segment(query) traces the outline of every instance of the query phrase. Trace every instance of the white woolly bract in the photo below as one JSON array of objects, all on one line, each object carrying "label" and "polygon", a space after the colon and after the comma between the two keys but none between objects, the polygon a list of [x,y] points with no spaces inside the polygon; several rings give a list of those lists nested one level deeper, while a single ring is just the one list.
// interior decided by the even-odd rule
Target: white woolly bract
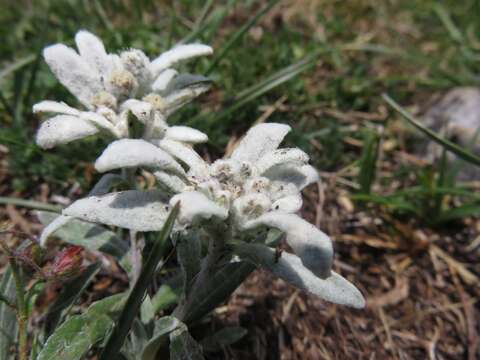
[{"label": "white woolly bract", "polygon": [[152,86],[152,90],[156,92],[161,92],[165,91],[172,80],[178,73],[176,70],[172,69],[167,69],[163,71],[160,74],[153,83]]},{"label": "white woolly bract", "polygon": [[213,49],[209,46],[201,44],[188,44],[184,45],[179,45],[163,53],[157,58],[152,61],[150,65],[150,71],[155,75],[177,63],[177,62],[200,56],[209,55],[213,53]]},{"label": "white woolly bract", "polygon": [[191,224],[199,219],[209,219],[212,217],[217,217],[223,220],[228,217],[228,211],[209,199],[202,193],[194,191],[184,192],[171,197],[170,204],[172,207],[180,201],[180,210],[178,218],[179,223],[184,224]]},{"label": "white woolly bract", "polygon": [[104,117],[94,112],[81,112],[79,118],[90,122],[98,128],[109,132],[113,135],[117,137],[120,135],[114,125],[110,122]]},{"label": "white woolly bract", "polygon": [[165,110],[164,110],[167,115],[171,114],[181,107],[188,103],[200,95],[205,92],[210,88],[210,84],[200,84],[174,91],[170,94],[165,97]]},{"label": "white woolly bract", "polygon": [[151,104],[147,102],[134,99],[130,99],[121,104],[120,111],[130,110],[133,114],[141,123],[146,124],[151,120],[151,113],[153,108]]},{"label": "white woolly bract", "polygon": [[170,171],[182,176],[186,176],[184,170],[171,156],[161,149],[146,141],[139,139],[122,139],[114,142],[109,145],[95,163],[95,168],[100,172],[108,171],[113,169],[143,166]]},{"label": "white woolly bract", "polygon": [[306,153],[301,150],[297,148],[282,148],[270,152],[266,154],[255,163],[255,167],[256,166],[260,174],[262,174],[269,169],[275,166],[280,165],[289,165],[300,166],[304,165],[309,161],[309,157]]},{"label": "white woolly bract", "polygon": [[40,246],[44,247],[46,244],[49,237],[57,230],[62,227],[69,222],[72,218],[73,217],[62,215],[60,215],[54,220],[45,227],[40,235],[40,236],[39,240]]},{"label": "white woolly bract", "polygon": [[297,215],[273,211],[265,214],[243,225],[245,229],[251,229],[263,225],[276,228],[286,233],[286,239],[288,243],[299,257],[304,265],[316,275],[322,278],[326,278],[330,275],[333,257],[333,249],[331,239],[313,225],[304,220]]},{"label": "white woolly bract", "polygon": [[157,190],[145,191],[130,190],[127,191],[111,193],[103,196],[93,196],[78,200],[68,207],[63,210],[62,214],[91,222],[100,223],[138,231],[157,231],[161,230],[168,214],[169,208],[165,201],[165,196]]},{"label": "white woolly bract", "polygon": [[87,107],[91,107],[90,103],[94,96],[103,89],[98,72],[92,70],[87,62],[78,54],[72,49],[62,44],[55,44],[44,49],[43,53],[45,60],[55,75],[61,83]]},{"label": "white woolly bract", "polygon": [[274,202],[273,201],[272,207],[271,205],[272,210],[284,212],[289,213],[293,213],[298,212],[302,208],[303,202],[301,193],[295,193],[297,194],[290,195],[279,199]]},{"label": "white woolly bract", "polygon": [[87,62],[91,69],[96,71],[100,74],[106,74],[111,70],[112,66],[112,62],[107,53],[104,46],[103,42],[97,37],[93,34],[85,30],[81,30],[75,35],[75,40],[80,56]]},{"label": "white woolly bract", "polygon": [[310,165],[296,166],[291,165],[278,165],[267,170],[263,175],[273,181],[277,181],[281,183],[291,183],[295,185],[299,191],[308,185],[315,182],[319,181],[319,175],[316,169]]},{"label": "white woolly bract", "polygon": [[208,175],[208,166],[206,162],[190,147],[177,141],[169,140],[165,139],[157,142],[157,145],[177,159],[186,164],[189,168],[189,175],[192,175],[196,177],[204,177]]},{"label": "white woolly bract", "polygon": [[63,144],[91,135],[95,134],[100,130],[90,122],[79,118],[75,116],[65,115],[58,115],[49,119],[42,123],[38,131],[37,130],[36,141],[37,145],[45,149],[51,148],[59,144]]},{"label": "white woolly bract", "polygon": [[302,261],[295,255],[284,252],[277,256],[274,249],[262,245],[254,244],[242,244],[236,247],[236,253],[242,258],[252,261],[254,264],[263,266],[282,279],[301,289],[309,292],[325,300],[335,303],[354,307],[359,309],[365,307],[365,301],[363,296],[357,288],[340,275],[332,271],[330,276],[324,279],[320,279],[304,266]]},{"label": "white woolly bract", "polygon": [[248,161],[254,163],[268,153],[276,149],[280,144],[286,135],[291,129],[288,125],[276,123],[266,123],[257,125],[251,128],[232,153],[231,158],[238,161]]},{"label": "white woolly bract", "polygon": [[169,174],[162,171],[155,171],[153,174],[158,182],[164,187],[168,190],[174,193],[179,193],[183,191],[185,189],[186,185],[183,181],[182,179],[175,175]]},{"label": "white woolly bract", "polygon": [[67,105],[66,103],[46,100],[33,105],[33,113],[52,113],[69,115],[76,116],[80,115],[80,111]]},{"label": "white woolly bract", "polygon": [[165,134],[166,139],[195,144],[196,143],[202,143],[208,141],[208,136],[202,132],[193,128],[185,126],[173,126],[168,128]]}]

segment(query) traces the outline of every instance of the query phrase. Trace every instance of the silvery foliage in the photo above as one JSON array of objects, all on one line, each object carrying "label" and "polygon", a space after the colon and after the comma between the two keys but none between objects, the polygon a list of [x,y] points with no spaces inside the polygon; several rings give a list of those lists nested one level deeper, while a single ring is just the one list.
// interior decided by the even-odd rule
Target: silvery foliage
[{"label": "silvery foliage", "polygon": [[[80,112],[60,103],[37,104],[36,109],[60,112],[73,123],[97,131],[107,129],[91,119],[99,115],[112,126],[112,135],[118,138],[109,145],[95,162],[96,169],[101,172],[124,169],[148,169],[154,174],[158,184],[156,189],[109,192],[111,181],[118,179],[111,174],[85,198],[78,200],[64,210],[57,223],[47,227],[42,235],[42,241],[72,217],[87,221],[128,229],[135,232],[157,231],[161,229],[171,207],[180,201],[180,211],[172,236],[177,242],[179,261],[185,273],[185,304],[189,303],[188,296],[192,296],[208,282],[209,275],[226,263],[245,260],[265,267],[281,278],[326,300],[359,308],[364,306],[363,296],[350,282],[331,270],[333,259],[333,246],[329,237],[297,214],[302,206],[302,189],[319,180],[317,171],[308,163],[310,157],[298,148],[278,148],[290,129],[286,124],[270,123],[253,126],[230,155],[209,164],[194,150],[192,144],[206,140],[196,130],[184,127],[167,127],[164,120],[170,111],[170,97],[181,98],[185,88],[157,95],[169,87],[161,78],[173,73],[169,68],[172,63],[190,56],[207,54],[212,50],[204,45],[184,45],[170,50],[151,62],[138,50],[131,50],[118,56],[106,54],[100,41],[89,33],[81,32],[76,37],[80,55],[60,44],[45,49],[45,58],[64,85],[79,98],[89,111]],[[278,229],[286,235],[286,241],[296,254],[278,253],[264,244],[269,228]],[[128,126],[119,125],[129,109],[143,123],[148,134],[142,139],[128,139]],[[203,258],[198,242],[205,238],[209,243],[207,254]],[[141,119],[143,113],[130,104],[148,107],[149,117]],[[147,98],[155,96],[162,99],[160,107]],[[44,139],[42,133],[48,132],[43,124],[37,138]],[[174,314],[181,319],[185,318],[184,308]],[[66,140],[53,140],[39,145],[60,143]],[[116,82],[118,71],[123,72],[123,80]],[[162,121],[161,132],[155,123],[159,117]],[[62,137],[64,133],[54,133],[51,138]],[[107,108],[112,117],[104,117]],[[142,96],[142,100],[132,100],[136,96]],[[80,66],[82,71],[71,70]]]}]

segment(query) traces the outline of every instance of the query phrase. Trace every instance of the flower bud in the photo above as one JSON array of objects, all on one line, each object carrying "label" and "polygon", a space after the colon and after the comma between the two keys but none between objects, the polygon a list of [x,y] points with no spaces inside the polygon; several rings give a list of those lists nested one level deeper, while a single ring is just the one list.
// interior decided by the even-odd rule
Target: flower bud
[{"label": "flower bud", "polygon": [[79,274],[83,269],[82,265],[83,259],[82,254],[83,248],[78,246],[69,246],[57,254],[51,267],[49,275],[53,278],[59,278],[61,279],[73,277]]}]

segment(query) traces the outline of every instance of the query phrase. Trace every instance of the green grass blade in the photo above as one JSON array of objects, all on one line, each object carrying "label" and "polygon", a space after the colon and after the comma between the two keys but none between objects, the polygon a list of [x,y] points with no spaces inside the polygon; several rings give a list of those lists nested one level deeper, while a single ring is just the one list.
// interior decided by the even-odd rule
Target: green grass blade
[{"label": "green grass blade", "polygon": [[99,359],[102,360],[117,359],[120,350],[127,336],[133,322],[139,311],[148,286],[152,280],[158,263],[164,255],[164,249],[179,211],[179,203],[171,211],[162,229],[138,278],[131,292],[128,297],[127,301],[118,321],[113,330]]},{"label": "green grass blade", "polygon": [[[317,54],[311,54],[303,59],[275,73],[257,84],[238,93],[238,94],[232,105],[217,114],[209,120],[213,123],[217,122],[229,115],[246,104],[256,99],[276,87],[288,81],[307,69],[314,65]],[[202,118],[209,115],[201,115],[191,120],[192,123],[198,121]]]},{"label": "green grass blade", "polygon": [[423,125],[418,121],[388,95],[386,94],[382,94],[382,97],[387,103],[413,126],[422,132],[426,135],[433,141],[437,143],[441,146],[447,150],[452,152],[456,155],[464,160],[477,166],[480,166],[480,158],[474,154],[470,152],[465,150],[459,146],[453,143],[448,140],[441,137],[434,132]]},{"label": "green grass blade", "polygon": [[362,151],[362,155],[359,163],[360,169],[358,177],[358,181],[360,185],[360,192],[369,194],[371,189],[372,184],[375,179],[376,169],[376,164],[378,153],[378,138],[377,134],[372,131],[366,130],[364,137],[364,143]]},{"label": "green grass blade", "polygon": [[0,204],[8,205],[9,204],[33,209],[38,210],[51,211],[59,213],[62,209],[62,207],[31,200],[27,200],[10,197],[0,197]]},{"label": "green grass blade", "polygon": [[5,77],[12,73],[13,73],[27,65],[28,65],[33,62],[34,62],[37,56],[36,54],[32,54],[15,61],[0,71],[0,82],[1,84]]},{"label": "green grass blade", "polygon": [[206,75],[210,74],[218,64],[225,56],[229,51],[243,36],[250,28],[256,24],[258,20],[276,4],[278,0],[271,0],[263,7],[239,29],[233,34],[223,47],[217,54],[212,61],[209,67],[206,72]]},{"label": "green grass blade", "polygon": [[467,217],[472,216],[476,216],[480,215],[480,203],[476,202],[474,203],[470,203],[456,207],[452,209],[446,210],[442,212],[436,222],[439,223],[449,221],[458,220]]}]

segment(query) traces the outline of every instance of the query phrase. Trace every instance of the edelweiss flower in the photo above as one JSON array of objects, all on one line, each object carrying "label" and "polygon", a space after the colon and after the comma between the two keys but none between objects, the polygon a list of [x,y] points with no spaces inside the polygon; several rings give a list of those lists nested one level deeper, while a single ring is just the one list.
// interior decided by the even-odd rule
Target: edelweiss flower
[{"label": "edelweiss flower", "polygon": [[149,140],[166,139],[190,143],[207,142],[207,136],[199,131],[186,127],[168,127],[166,119],[171,113],[209,88],[208,78],[187,74],[179,74],[171,67],[177,63],[194,57],[212,54],[212,47],[200,44],[179,45],[150,61],[142,51],[137,49],[129,49],[118,54],[107,54],[102,41],[88,31],[79,31],[74,38],[79,52],[62,44],[56,44],[45,48],[43,53],[45,60],[57,78],[85,107],[86,111],[76,109],[60,102],[50,101],[43,101],[33,106],[34,113],[52,113],[57,115],[45,121],[38,131],[36,141],[41,148],[49,148],[104,131],[117,139],[132,137],[128,120],[130,111],[144,126],[144,131],[141,137]]},{"label": "edelweiss flower", "polygon": [[[299,149],[277,149],[291,127],[282,124],[270,123],[252,127],[230,157],[208,164],[190,147],[175,141],[164,139],[156,141],[157,148],[146,141],[129,139],[119,140],[108,147],[95,163],[98,170],[106,170],[127,167],[156,167],[160,169],[155,174],[163,190],[136,191],[132,190],[88,197],[77,201],[64,210],[63,214],[89,221],[140,231],[156,231],[161,229],[171,207],[180,201],[180,211],[174,231],[178,233],[200,230],[207,219],[225,229],[225,238],[230,241],[237,254],[251,261],[265,265],[277,275],[330,301],[360,307],[364,305],[363,297],[356,288],[341,276],[331,271],[333,250],[330,238],[325,234],[296,214],[302,206],[301,190],[309,184],[319,180],[315,169],[308,164],[309,156]],[[254,234],[259,227],[275,228],[286,234],[286,240],[297,256],[289,254],[281,255],[281,261],[274,261],[273,250],[257,243]],[[186,167],[187,171],[163,156],[165,150]],[[122,151],[128,147],[130,153]]]}]

